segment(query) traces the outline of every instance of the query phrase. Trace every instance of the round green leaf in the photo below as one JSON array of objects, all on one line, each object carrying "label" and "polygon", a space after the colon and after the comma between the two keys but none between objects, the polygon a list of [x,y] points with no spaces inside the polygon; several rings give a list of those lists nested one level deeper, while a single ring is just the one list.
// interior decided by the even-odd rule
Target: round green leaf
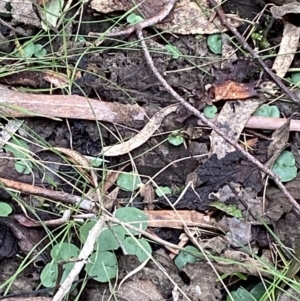
[{"label": "round green leaf", "polygon": [[[202,256],[197,249],[193,246],[186,246],[183,251],[182,249],[179,254],[177,256],[174,261],[175,265],[177,266],[179,270],[181,270],[188,264],[192,264],[196,263],[199,259],[202,259]],[[196,256],[192,254],[197,254],[197,256]]]},{"label": "round green leaf", "polygon": [[295,72],[297,73],[293,73],[291,77],[291,80],[294,84],[299,85],[300,83],[300,72]]},{"label": "round green leaf", "polygon": [[46,56],[47,52],[46,49],[42,49],[38,51],[35,51],[34,56],[38,58],[42,58],[42,57]]},{"label": "round green leaf", "polygon": [[252,301],[255,299],[253,297],[245,288],[241,287],[235,291],[231,292],[231,294],[234,299],[234,300],[231,299],[230,296],[227,296],[226,301]]},{"label": "round green leaf", "polygon": [[133,13],[132,13],[128,15],[126,19],[127,22],[133,25],[134,24],[136,24],[144,20],[142,17]]},{"label": "round green leaf", "polygon": [[266,291],[266,285],[265,287],[264,283],[258,283],[250,292],[253,297],[257,300],[261,300],[261,299],[264,295]]},{"label": "round green leaf", "polygon": [[90,161],[91,166],[96,167],[100,167],[100,165],[101,165],[106,161],[101,158],[96,157],[92,158],[94,157],[89,157],[91,158]]},{"label": "round green leaf", "polygon": [[35,47],[34,43],[31,42],[28,44],[24,47],[23,46],[23,51],[26,57],[29,58],[33,56],[31,55],[33,55],[35,51]]},{"label": "round green leaf", "polygon": [[23,140],[14,138],[9,140],[9,144],[6,144],[5,147],[4,146],[6,152],[11,152],[17,158],[28,158],[28,153],[29,147],[27,143]]},{"label": "round green leaf", "polygon": [[176,132],[177,133],[171,133],[168,137],[168,142],[171,144],[175,146],[179,146],[179,145],[183,144],[184,140],[184,139],[181,135]]},{"label": "round green leaf", "polygon": [[80,227],[79,231],[79,235],[81,243],[84,244],[86,242],[89,232],[94,226],[96,223],[96,221],[92,220],[89,221]]},{"label": "round green leaf", "polygon": [[[125,237],[126,231],[122,226],[116,225],[111,225],[111,230],[107,228],[102,231],[99,236],[95,244],[94,249],[98,251],[104,251],[115,250],[119,248],[119,242],[116,238],[117,236],[120,241],[123,241]],[[81,227],[79,231],[80,239],[83,244],[86,242],[88,235],[89,231],[92,229],[96,222],[94,221],[89,221],[89,222],[85,224]],[[113,231],[114,233],[111,232]]]},{"label": "round green leaf", "polygon": [[287,151],[283,151],[277,159],[274,164],[272,168],[272,170],[275,174],[279,176],[281,181],[283,182],[287,182],[292,180],[297,176],[297,172],[296,161],[294,156],[292,152]]},{"label": "round green leaf", "polygon": [[221,54],[222,52],[222,38],[221,34],[212,34],[208,36],[207,40],[207,44],[209,48],[213,53],[217,54]]},{"label": "round green leaf", "polygon": [[168,195],[172,194],[172,192],[170,188],[168,187],[158,186],[155,191],[158,197],[160,197],[164,195]]},{"label": "round green leaf", "polygon": [[80,251],[78,247],[71,243],[64,242],[58,244],[53,247],[50,253],[54,261],[57,262],[61,260],[67,260],[73,257],[78,257]]},{"label": "round green leaf", "polygon": [[279,118],[280,116],[280,112],[277,106],[273,105],[263,105],[253,113],[253,116],[259,116],[266,117]]},{"label": "round green leaf", "polygon": [[97,252],[93,253],[89,259],[89,261],[86,265],[85,269],[88,275],[91,276],[96,276],[95,280],[99,282],[107,282],[111,279],[116,277],[118,268],[117,260],[116,256],[113,253],[106,251],[102,252]]},{"label": "round green leaf", "polygon": [[[115,215],[115,217],[121,221],[122,221],[138,228],[142,230],[146,230],[148,225],[147,219],[148,221],[148,219],[144,212],[136,208],[132,207],[123,207],[125,208],[120,208],[116,210]],[[130,233],[134,235],[138,235],[139,233],[133,230],[128,229]]]},{"label": "round green leaf", "polygon": [[117,184],[122,190],[131,192],[137,189],[141,183],[141,179],[140,179],[139,175],[136,174],[132,172],[128,172],[130,173],[122,173],[118,176],[117,180]]},{"label": "round green leaf", "polygon": [[[144,238],[139,239],[135,239],[134,237],[129,236],[123,241],[124,247],[128,255],[135,255],[137,256],[139,261],[142,262],[143,262],[149,258],[149,253],[150,255],[152,254],[152,250],[150,245],[147,240],[143,239]],[[146,250],[147,252],[143,251]]]},{"label": "round green leaf", "polygon": [[217,107],[214,105],[208,105],[204,107],[203,111],[204,115],[208,118],[214,118],[216,115],[217,111]]},{"label": "round green leaf", "polygon": [[27,160],[26,161],[24,160],[17,160],[15,163],[15,167],[16,171],[20,173],[21,174],[30,174],[32,170],[32,162],[31,162]]},{"label": "round green leaf", "polygon": [[3,217],[7,217],[12,211],[12,207],[8,204],[4,202],[0,202],[0,216]]},{"label": "round green leaf", "polygon": [[119,242],[116,237],[117,236],[120,241],[123,241],[125,237],[126,230],[121,226],[112,226],[113,233],[110,229],[104,229],[99,236],[97,240],[98,248],[97,246],[97,251],[106,251],[115,250],[119,248]]},{"label": "round green leaf", "polygon": [[45,287],[54,287],[56,283],[56,281],[58,274],[58,267],[56,263],[53,260],[44,267],[40,276],[41,282]]}]

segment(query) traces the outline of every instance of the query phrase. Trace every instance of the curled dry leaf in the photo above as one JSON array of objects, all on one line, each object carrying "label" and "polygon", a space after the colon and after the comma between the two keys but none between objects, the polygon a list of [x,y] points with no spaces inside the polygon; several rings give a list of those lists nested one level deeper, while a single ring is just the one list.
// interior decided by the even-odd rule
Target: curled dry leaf
[{"label": "curled dry leaf", "polygon": [[234,100],[238,100],[245,99],[258,96],[257,91],[253,88],[255,88],[255,84],[254,83],[250,84],[245,84],[232,81],[228,80],[221,84],[213,84],[211,88],[209,88],[209,93],[211,93],[214,100],[212,101],[216,102],[220,100],[227,100],[229,99]]},{"label": "curled dry leaf", "polygon": [[68,156],[73,163],[80,166],[77,166],[78,169],[82,171],[83,175],[84,173],[87,177],[87,173],[83,170],[86,169],[90,170],[91,174],[91,177],[88,176],[89,181],[91,185],[97,186],[98,185],[97,176],[93,169],[91,167],[88,160],[82,155],[78,152],[74,150],[66,148],[58,147],[53,148],[53,149]]},{"label": "curled dry leaf", "polygon": [[[206,0],[199,0],[198,2],[191,0],[179,0],[167,18],[165,18],[163,22],[156,25],[156,27],[163,30],[167,30],[173,33],[184,34],[209,34],[227,30],[216,17],[212,23],[210,16],[210,8]],[[108,0],[94,0],[90,3],[92,8],[102,13],[110,13],[114,11],[119,11],[121,10],[126,11],[130,10],[139,3],[139,7],[131,12],[138,14],[142,14],[147,19],[157,15],[169,1],[165,0],[148,1],[142,0],[133,1],[127,0],[120,1]],[[240,25],[240,22],[230,18],[230,22],[236,27]],[[218,4],[222,4],[220,0],[217,0]]]},{"label": "curled dry leaf", "polygon": [[172,105],[167,107],[160,110],[153,116],[142,130],[131,139],[123,143],[117,145],[105,147],[103,148],[102,152],[104,156],[117,156],[125,154],[137,148],[143,144],[157,131],[161,124],[164,118],[168,115],[176,111],[179,105]]}]

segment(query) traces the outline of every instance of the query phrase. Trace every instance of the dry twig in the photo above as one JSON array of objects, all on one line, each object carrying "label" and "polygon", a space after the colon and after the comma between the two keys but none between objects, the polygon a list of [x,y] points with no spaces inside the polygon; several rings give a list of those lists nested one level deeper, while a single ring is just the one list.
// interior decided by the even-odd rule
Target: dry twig
[{"label": "dry twig", "polygon": [[64,202],[65,203],[74,204],[85,210],[90,211],[94,210],[95,204],[93,201],[79,197],[80,196],[73,195],[60,191],[51,190],[20,182],[7,179],[0,177],[0,186],[2,185],[7,188],[19,191],[22,193],[35,195],[47,198],[56,201]]},{"label": "dry twig", "polygon": [[[140,27],[144,28],[149,27],[161,22],[161,21],[167,17],[174,6],[175,4],[178,0],[169,0],[169,1],[159,13],[154,16],[139,23],[131,26],[123,30],[110,32],[104,36],[109,37],[114,37],[124,35],[128,35],[136,31],[137,25]],[[103,33],[99,34],[100,33],[91,33],[91,35],[99,36],[103,35]]]}]

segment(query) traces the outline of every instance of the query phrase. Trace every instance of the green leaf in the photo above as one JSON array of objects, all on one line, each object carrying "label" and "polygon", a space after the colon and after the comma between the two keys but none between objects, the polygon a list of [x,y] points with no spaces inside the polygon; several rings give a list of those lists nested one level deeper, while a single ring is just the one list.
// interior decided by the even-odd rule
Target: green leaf
[{"label": "green leaf", "polygon": [[96,223],[96,221],[92,220],[91,220],[89,221],[80,227],[79,232],[80,241],[81,241],[83,245],[86,242],[89,232],[94,226]]},{"label": "green leaf", "polygon": [[[134,237],[129,236],[123,241],[124,247],[128,255],[135,255],[137,256],[139,261],[142,262],[143,262],[149,258],[149,255],[146,254],[152,254],[152,250],[150,245],[147,240],[143,239],[144,238],[139,239],[135,239]],[[143,249],[143,248],[148,252],[146,253]]]},{"label": "green leaf", "polygon": [[33,55],[35,51],[35,47],[34,43],[31,42],[29,43],[22,49],[26,57],[27,58],[31,58]]},{"label": "green leaf", "polygon": [[209,48],[213,53],[217,54],[221,54],[222,52],[222,38],[221,34],[211,34],[213,35],[209,35],[207,39],[207,44]]},{"label": "green leaf", "polygon": [[216,201],[211,203],[208,205],[216,208],[224,212],[229,215],[233,216],[237,218],[242,218],[242,213],[240,209],[238,209],[236,205],[230,204],[232,205],[227,205],[219,201]]},{"label": "green leaf", "polygon": [[179,58],[181,54],[177,47],[168,44],[168,45],[165,46],[166,51],[171,54],[174,59],[178,59]]},{"label": "green leaf", "polygon": [[255,301],[255,299],[252,295],[252,294],[248,292],[245,288],[241,287],[235,291],[231,292],[232,296],[233,296],[234,300],[233,300],[228,296],[227,295],[226,301],[251,301]]},{"label": "green leaf", "polygon": [[42,22],[42,28],[45,30],[49,29],[47,24],[53,25],[51,26],[56,27],[57,21],[58,19],[61,15],[64,4],[64,0],[52,0],[45,3],[44,8],[42,12],[44,19],[44,20],[48,22]]},{"label": "green leaf", "polygon": [[287,151],[283,151],[279,156],[275,162],[272,168],[272,170],[275,174],[279,176],[281,181],[283,182],[287,182],[292,180],[297,176],[297,172],[296,161],[294,156],[292,152]]},{"label": "green leaf", "polygon": [[6,152],[11,152],[17,158],[24,158],[24,159],[28,158],[29,145],[28,147],[28,145],[24,140],[13,137],[13,138],[9,140],[9,144],[6,144],[5,147],[4,146]]},{"label": "green leaf", "polygon": [[56,262],[63,260],[67,260],[73,257],[78,257],[78,256],[80,252],[79,248],[73,244],[71,243],[63,242],[58,244],[53,247],[50,253],[53,260]]},{"label": "green leaf", "polygon": [[15,163],[15,167],[16,171],[20,173],[21,174],[30,174],[32,170],[32,162],[31,162],[27,160],[17,160]]},{"label": "green leaf", "polygon": [[298,86],[300,83],[300,72],[295,72],[297,73],[293,73],[291,77],[291,81]]},{"label": "green leaf", "polygon": [[184,142],[184,139],[178,132],[175,132],[171,133],[168,137],[168,142],[171,144],[175,146],[179,146],[180,145]]},{"label": "green leaf", "polygon": [[[58,275],[58,267],[57,263],[53,260],[45,266],[42,272],[40,277],[42,285],[46,287],[55,287]],[[74,266],[76,264],[73,262],[69,262],[71,263],[67,263],[63,264],[63,274],[60,283],[64,282],[67,277]],[[76,285],[71,286],[71,290],[75,289]]]},{"label": "green leaf", "polygon": [[204,115],[208,118],[214,118],[216,115],[217,111],[217,107],[214,105],[208,105],[204,107],[203,111]]},{"label": "green leaf", "polygon": [[[144,212],[136,208],[132,207],[123,207],[125,208],[121,208],[117,209],[114,216],[121,221],[128,223],[142,230],[146,230],[148,225],[147,219],[148,221],[148,219]],[[133,230],[128,229],[130,233],[134,235],[138,235],[139,233]]]},{"label": "green leaf", "polygon": [[200,260],[202,260],[202,255],[203,254],[199,253],[198,249],[193,246],[186,246],[183,251],[182,249],[179,254],[177,256],[174,261],[175,265],[177,266],[179,270],[181,270],[188,264],[193,264]]},{"label": "green leaf", "polygon": [[170,188],[168,187],[158,186],[155,191],[158,197],[160,197],[164,195],[168,195],[172,194],[172,192]]},{"label": "green leaf", "polygon": [[53,260],[44,267],[40,276],[41,283],[46,287],[55,287],[57,276],[58,278],[58,267],[56,263]]},{"label": "green leaf", "polygon": [[253,116],[259,116],[266,117],[279,118],[280,116],[280,112],[277,106],[273,105],[263,105],[253,113]]},{"label": "green leaf", "polygon": [[262,283],[258,283],[250,292],[255,299],[257,300],[261,300],[261,299],[264,295],[266,291],[266,288],[264,284]]},{"label": "green leaf", "polygon": [[[98,245],[97,250],[98,251],[106,251],[115,250],[119,248],[120,247],[119,242],[124,240],[126,231],[122,226],[112,226],[112,230],[108,229],[103,230],[99,236],[97,240]],[[118,237],[119,241],[118,241],[116,237]]]},{"label": "green leaf", "polygon": [[[118,237],[120,241],[123,241],[125,237],[126,231],[122,226],[116,225],[112,225],[111,227],[112,231],[109,229],[104,229],[101,233],[96,241],[94,248],[95,250],[100,251],[104,251],[115,250],[119,248],[119,242],[116,238],[116,236]],[[89,232],[93,227],[95,225],[96,221],[89,221],[80,228],[79,233],[80,239],[83,244],[86,242]],[[113,231],[114,233],[111,232]]]},{"label": "green leaf", "polygon": [[91,166],[94,167],[98,167],[102,165],[102,164],[106,161],[101,158],[94,157],[96,158],[92,158],[90,161]]},{"label": "green leaf", "polygon": [[43,46],[39,44],[36,44],[36,46],[40,46],[41,47],[36,47],[34,54],[35,57],[40,58],[44,57],[47,53],[46,49],[41,48],[43,47]]},{"label": "green leaf", "polygon": [[145,19],[140,16],[133,13],[132,13],[128,15],[126,19],[126,20],[128,23],[133,25],[138,23],[144,20]]},{"label": "green leaf", "polygon": [[12,207],[8,204],[4,202],[0,202],[0,216],[3,217],[7,217],[12,211]]},{"label": "green leaf", "polygon": [[117,259],[115,255],[113,253],[106,251],[102,252],[96,252],[91,255],[89,259],[89,261],[86,265],[85,269],[88,275],[91,276],[96,276],[95,280],[99,282],[107,282],[111,279],[116,277],[118,269]]},{"label": "green leaf", "polygon": [[131,191],[131,192],[137,189],[141,183],[141,179],[140,179],[139,175],[136,174],[132,172],[128,172],[130,173],[120,173],[117,179],[117,184],[122,190],[127,191]]}]

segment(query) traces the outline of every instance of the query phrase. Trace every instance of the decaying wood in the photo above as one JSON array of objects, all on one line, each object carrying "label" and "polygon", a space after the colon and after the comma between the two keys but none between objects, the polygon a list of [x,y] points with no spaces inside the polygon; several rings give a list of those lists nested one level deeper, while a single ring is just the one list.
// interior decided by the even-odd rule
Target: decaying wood
[{"label": "decaying wood", "polygon": [[2,117],[20,117],[37,116],[67,118],[91,120],[97,120],[107,122],[123,124],[130,127],[134,127],[137,121],[142,121],[147,122],[147,117],[144,110],[138,105],[127,105],[114,102],[107,102],[83,97],[75,95],[47,95],[23,93],[10,90],[4,86],[0,85],[0,113]]}]

